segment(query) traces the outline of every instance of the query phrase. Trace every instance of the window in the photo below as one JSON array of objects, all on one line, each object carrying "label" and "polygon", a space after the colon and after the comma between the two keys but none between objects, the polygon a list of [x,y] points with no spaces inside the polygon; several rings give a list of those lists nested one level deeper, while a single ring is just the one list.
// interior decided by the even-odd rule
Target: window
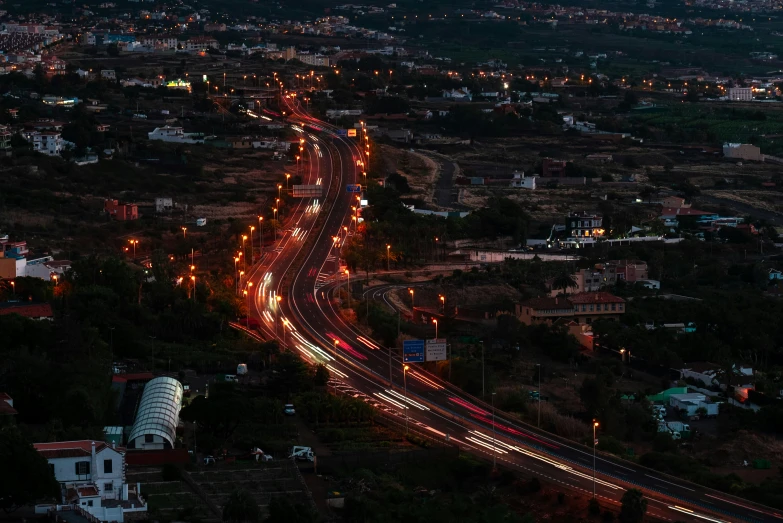
[{"label": "window", "polygon": [[616,311],[616,305],[614,302],[611,306],[611,310],[614,311]]},{"label": "window", "polygon": [[109,482],[104,484],[104,492],[112,492],[113,490],[113,483]]},{"label": "window", "polygon": [[594,304],[590,304],[589,307],[589,311],[592,312],[594,311]]},{"label": "window", "polygon": [[152,434],[145,434],[145,443],[152,443],[154,442],[154,438]]},{"label": "window", "polygon": [[111,459],[106,459],[108,460],[104,460],[103,468],[103,472],[104,474],[108,474],[112,473],[112,469],[113,463]]},{"label": "window", "polygon": [[620,304],[618,305],[619,309],[617,310],[621,311],[623,310],[624,304]]},{"label": "window", "polygon": [[609,310],[609,306],[608,304],[604,304],[604,311],[608,311]]},{"label": "window", "polygon": [[88,506],[92,507],[93,505],[93,501],[91,500],[90,499],[87,503]]},{"label": "window", "polygon": [[75,463],[75,469],[76,475],[86,475],[90,474],[90,461],[83,461]]},{"label": "window", "polygon": [[586,312],[587,308],[586,310],[586,305],[583,304],[581,307],[581,311],[584,312]]}]

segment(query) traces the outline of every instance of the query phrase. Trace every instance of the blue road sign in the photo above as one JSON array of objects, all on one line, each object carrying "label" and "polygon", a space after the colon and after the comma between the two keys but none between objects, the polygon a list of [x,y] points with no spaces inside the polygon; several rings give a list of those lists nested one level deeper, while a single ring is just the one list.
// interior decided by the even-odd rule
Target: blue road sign
[{"label": "blue road sign", "polygon": [[425,340],[406,340],[403,344],[403,362],[406,363],[425,362]]},{"label": "blue road sign", "polygon": [[347,133],[348,134],[346,129],[338,129],[337,131],[337,135],[343,137],[347,137]]},{"label": "blue road sign", "polygon": [[361,193],[361,185],[357,184],[347,184],[346,187],[346,192],[351,193]]}]

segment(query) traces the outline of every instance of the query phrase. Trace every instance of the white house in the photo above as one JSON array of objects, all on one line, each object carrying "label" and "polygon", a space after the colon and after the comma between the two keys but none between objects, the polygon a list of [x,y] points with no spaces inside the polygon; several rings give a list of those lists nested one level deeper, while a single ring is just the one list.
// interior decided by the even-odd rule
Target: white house
[{"label": "white house", "polygon": [[34,150],[41,153],[51,156],[58,156],[62,153],[65,144],[60,133],[53,131],[32,132],[28,135],[32,141]]},{"label": "white house", "polygon": [[472,101],[472,95],[470,91],[466,88],[458,88],[460,89],[444,90],[442,93],[442,97],[445,99],[449,99],[461,101]]},{"label": "white house", "polygon": [[128,447],[137,449],[150,450],[160,450],[174,447],[176,442],[176,433],[184,390],[182,384],[175,379],[167,377],[157,377],[148,382],[145,386],[140,401],[135,420],[128,439]]},{"label": "white house", "polygon": [[167,142],[184,143],[194,144],[197,143],[204,143],[204,136],[200,133],[185,133],[182,127],[175,127],[167,125],[163,127],[157,128],[153,131],[148,133],[148,138],[151,140],[158,140]]},{"label": "white house", "polygon": [[60,483],[62,490],[62,503],[55,508],[66,506],[76,507],[89,513],[101,521],[112,521],[123,522],[125,512],[144,512],[148,509],[146,503],[140,495],[140,487],[138,483],[132,491],[125,482],[125,448],[111,446],[107,443],[88,440],[73,441],[34,444],[35,449],[47,460],[56,479]]},{"label": "white house", "polygon": [[528,189],[532,190],[536,189],[536,176],[526,176],[524,172],[513,172],[513,178],[511,182],[511,187]]}]

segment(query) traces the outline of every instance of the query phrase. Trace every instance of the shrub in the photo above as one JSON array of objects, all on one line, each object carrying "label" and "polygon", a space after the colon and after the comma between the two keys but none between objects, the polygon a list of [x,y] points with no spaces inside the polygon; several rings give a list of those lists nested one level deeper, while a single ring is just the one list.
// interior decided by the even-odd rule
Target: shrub
[{"label": "shrub", "polygon": [[588,504],[588,514],[591,516],[596,516],[600,515],[600,512],[601,508],[596,498],[591,498]]}]

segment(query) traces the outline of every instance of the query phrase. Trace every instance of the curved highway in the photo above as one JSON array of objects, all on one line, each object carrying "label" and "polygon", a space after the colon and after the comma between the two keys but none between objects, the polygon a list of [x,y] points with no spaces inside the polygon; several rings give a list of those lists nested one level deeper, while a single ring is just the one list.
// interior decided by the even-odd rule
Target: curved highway
[{"label": "curved highway", "polygon": [[323,184],[323,200],[303,199],[295,204],[280,238],[248,275],[253,285],[249,314],[259,319],[262,331],[313,363],[324,363],[332,374],[332,385],[367,401],[418,434],[454,444],[466,451],[571,490],[595,495],[604,503],[618,504],[627,487],[641,488],[648,500],[648,515],[668,521],[731,522],[783,522],[783,516],[773,509],[679,480],[610,456],[594,453],[592,449],[553,435],[519,421],[430,374],[412,363],[406,372],[398,356],[367,337],[343,319],[333,291],[346,282],[339,273],[339,246],[351,232],[351,217],[356,195],[346,192],[345,185],[357,183],[362,173],[362,151],[356,141],[338,136],[336,128],[313,118],[301,109],[294,96],[285,95],[289,123],[305,141],[306,157],[304,184]]}]

